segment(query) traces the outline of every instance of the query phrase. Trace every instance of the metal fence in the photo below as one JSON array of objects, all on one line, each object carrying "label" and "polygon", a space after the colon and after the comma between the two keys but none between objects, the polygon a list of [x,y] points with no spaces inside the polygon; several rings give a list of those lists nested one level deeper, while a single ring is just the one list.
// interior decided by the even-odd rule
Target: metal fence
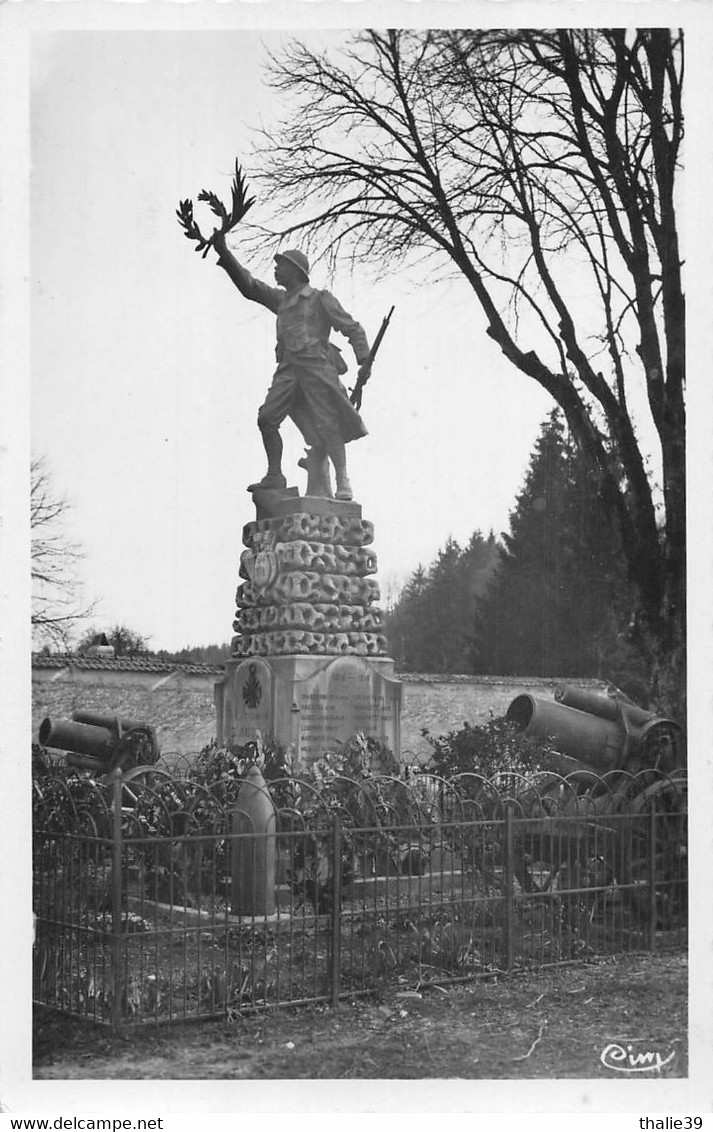
[{"label": "metal fence", "polygon": [[[321,786],[288,778],[267,784],[276,811],[273,831],[255,833],[237,795],[238,784],[201,784],[156,771],[103,784],[57,771],[36,782],[34,846],[34,999],[38,1003],[114,1027],[234,1016],[281,1005],[338,1000],[374,992],[387,984],[418,988],[632,952],[683,946],[687,932],[686,777],[619,773],[577,784],[551,775],[526,779],[510,774],[490,781],[468,774],[447,781],[419,774],[408,781],[379,777],[359,782],[337,777]],[[265,847],[275,864],[265,887]]]}]

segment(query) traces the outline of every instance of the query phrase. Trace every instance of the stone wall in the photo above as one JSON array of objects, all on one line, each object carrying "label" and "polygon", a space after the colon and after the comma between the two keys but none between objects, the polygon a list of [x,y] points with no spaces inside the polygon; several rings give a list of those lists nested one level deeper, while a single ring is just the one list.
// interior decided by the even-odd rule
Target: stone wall
[{"label": "stone wall", "polygon": [[192,754],[201,750],[216,734],[216,719],[214,701],[214,683],[223,676],[219,666],[166,666],[153,668],[130,666],[131,662],[97,662],[90,667],[79,661],[52,668],[41,666],[42,662],[33,661],[32,700],[33,741],[37,739],[39,727],[44,718],[69,719],[75,709],[95,710],[110,714],[117,714],[155,726],[161,750],[168,754]]},{"label": "stone wall", "polygon": [[528,693],[543,699],[552,699],[556,687],[564,683],[604,691],[609,686],[604,681],[593,679],[541,678],[504,676],[479,676],[442,674],[397,674],[404,684],[401,726],[401,741],[402,759],[409,761],[423,761],[430,754],[430,748],[422,733],[423,728],[435,737],[453,730],[457,730],[466,722],[472,725],[485,723],[491,718],[504,715],[513,699],[518,695]]},{"label": "stone wall", "polygon": [[[194,754],[216,736],[215,682],[223,677],[221,667],[208,665],[168,665],[150,661],[92,660],[81,658],[33,657],[33,740],[44,717],[67,720],[75,709],[98,710],[147,722],[155,727],[163,754]],[[421,732],[425,727],[434,737],[460,727],[465,722],[476,724],[503,714],[516,695],[527,692],[550,700],[557,685],[566,682],[603,691],[607,685],[600,680],[580,680],[414,674],[397,674],[403,685],[401,728],[403,758],[414,761],[428,757],[429,747]]]}]

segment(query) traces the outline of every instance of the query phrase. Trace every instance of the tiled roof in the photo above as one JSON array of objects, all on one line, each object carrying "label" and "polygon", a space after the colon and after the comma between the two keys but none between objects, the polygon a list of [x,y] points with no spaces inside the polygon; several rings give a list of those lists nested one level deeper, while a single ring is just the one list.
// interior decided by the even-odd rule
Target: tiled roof
[{"label": "tiled roof", "polygon": [[123,671],[129,672],[166,673],[176,672],[199,675],[221,675],[224,671],[224,665],[189,662],[164,661],[148,657],[126,658],[90,657],[71,654],[52,654],[32,653],[32,667],[40,669],[63,669],[71,666],[79,670]]}]

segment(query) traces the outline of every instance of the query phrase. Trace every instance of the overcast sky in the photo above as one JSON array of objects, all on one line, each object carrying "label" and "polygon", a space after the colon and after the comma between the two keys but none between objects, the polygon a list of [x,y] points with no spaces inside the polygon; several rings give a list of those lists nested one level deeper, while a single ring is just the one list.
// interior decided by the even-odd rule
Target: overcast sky
[{"label": "overcast sky", "polygon": [[[264,473],[264,457],[255,419],[273,370],[274,317],[242,299],[210,256],[203,262],[183,236],[174,215],[179,200],[210,187],[227,200],[234,156],[242,157],[248,176],[256,129],[288,110],[264,83],[264,54],[287,37],[281,32],[65,31],[35,34],[32,47],[31,406],[33,452],[46,457],[56,490],[72,502],[72,535],[84,546],[87,596],[100,599],[96,620],[103,628],[122,621],[164,649],[230,639],[242,526],[254,516],[247,485]],[[429,563],[449,536],[465,542],[474,530],[504,530],[539,427],[551,404],[545,394],[510,367],[486,336],[484,318],[464,282],[424,282],[415,268],[390,275],[386,264],[375,263],[373,272],[338,271],[332,281],[318,264],[311,281],[331,288],[372,337],[392,303],[397,307],[362,407],[370,436],[348,446],[351,479],[365,518],[374,521],[383,599],[418,566]],[[286,474],[303,491],[305,475],[295,467],[303,446],[293,425],[285,422]],[[268,252],[246,260],[255,274],[273,281]],[[314,43],[338,42],[343,33],[309,32]],[[196,201],[196,210],[210,231],[212,215]],[[241,231],[235,230],[231,246],[240,255]]]},{"label": "overcast sky", "polygon": [[[92,29],[34,30],[30,40],[30,410],[32,451],[47,460],[55,488],[73,504],[70,536],[83,545],[86,599],[99,599],[95,623],[103,629],[121,621],[150,639],[153,648],[173,648],[230,639],[243,524],[254,516],[247,485],[264,472],[264,455],[255,420],[273,371],[274,319],[264,308],[245,302],[213,260],[198,257],[175,221],[178,201],[209,187],[228,200],[233,160],[240,155],[248,177],[256,130],[289,111],[265,84],[265,54],[287,40],[277,8],[259,29],[227,26],[243,5],[212,10],[213,31],[189,26],[196,7],[178,5],[187,27],[167,31],[144,5],[138,28],[118,29],[95,17]],[[539,426],[553,404],[543,391],[508,364],[485,333],[485,319],[464,281],[432,283],[416,267],[391,274],[386,262],[352,275],[346,262],[331,280],[317,263],[311,281],[331,288],[372,337],[392,303],[397,307],[362,406],[370,436],[348,446],[351,480],[365,517],[373,521],[384,602],[418,565],[429,563],[450,535],[464,543],[474,530],[502,532],[520,488]],[[304,489],[305,474],[295,467],[303,445],[293,425],[285,423],[287,481]],[[346,33],[320,28],[316,5],[308,5],[312,26],[293,33],[319,47],[338,44]],[[254,274],[272,280],[272,259],[268,253],[246,257]],[[238,256],[246,242],[239,229],[229,238]],[[195,204],[207,229],[213,222],[207,206]],[[252,217],[266,218],[258,203]]]}]

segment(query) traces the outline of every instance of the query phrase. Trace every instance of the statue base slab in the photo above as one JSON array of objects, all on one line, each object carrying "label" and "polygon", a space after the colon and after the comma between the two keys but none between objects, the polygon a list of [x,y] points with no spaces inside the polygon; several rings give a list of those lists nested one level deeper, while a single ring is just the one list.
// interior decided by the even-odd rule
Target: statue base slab
[{"label": "statue base slab", "polygon": [[320,496],[310,495],[300,496],[297,487],[291,487],[280,489],[273,489],[256,486],[251,491],[256,510],[256,518],[260,520],[288,516],[294,514],[330,515],[361,518],[362,512],[361,505],[353,501],[341,501]]}]

